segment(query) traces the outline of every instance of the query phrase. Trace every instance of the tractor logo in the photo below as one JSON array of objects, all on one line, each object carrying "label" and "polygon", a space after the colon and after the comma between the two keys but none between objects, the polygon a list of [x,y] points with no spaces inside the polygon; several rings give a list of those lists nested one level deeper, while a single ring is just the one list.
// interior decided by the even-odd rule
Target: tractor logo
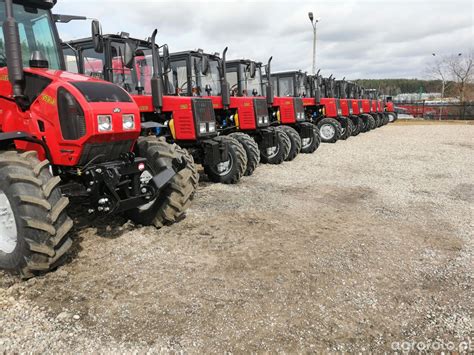
[{"label": "tractor logo", "polygon": [[113,111],[113,113],[120,113],[121,111],[121,109],[119,108],[114,108]]},{"label": "tractor logo", "polygon": [[0,81],[8,81],[9,80],[8,75],[0,75]]},{"label": "tractor logo", "polygon": [[50,105],[54,105],[56,104],[56,100],[52,97],[50,95],[44,94],[42,95],[41,96],[41,100]]}]

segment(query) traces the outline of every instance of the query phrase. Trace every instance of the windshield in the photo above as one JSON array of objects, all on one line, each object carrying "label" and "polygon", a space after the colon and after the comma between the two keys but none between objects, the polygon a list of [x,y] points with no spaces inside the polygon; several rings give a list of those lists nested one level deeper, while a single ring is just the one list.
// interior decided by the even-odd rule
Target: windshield
[{"label": "windshield", "polygon": [[193,56],[192,58],[195,71],[198,73],[197,82],[197,86],[199,95],[204,96],[221,96],[221,90],[219,70],[219,64],[217,60],[209,58],[209,69],[206,75],[202,74],[201,67],[201,58]]},{"label": "windshield", "polygon": [[298,93],[297,91],[296,96],[301,97],[305,97],[309,96],[307,91],[306,84],[306,75],[304,74],[297,74],[297,87]]},{"label": "windshield", "polygon": [[253,78],[250,77],[249,66],[246,66],[244,70],[244,76],[243,89],[242,87],[243,93],[242,91],[243,96],[261,96],[262,94],[262,90],[261,71],[260,67],[257,68],[255,72],[255,77]]},{"label": "windshield", "polygon": [[[151,49],[140,45],[136,50],[133,64],[131,68],[124,67],[123,58],[125,50],[125,46],[123,42],[113,42],[111,45],[112,77],[113,82],[119,85],[131,94],[135,94],[142,95],[142,94],[151,95],[151,79],[153,74],[153,70]],[[90,65],[93,64],[89,59],[86,64]]]},{"label": "windshield", "polygon": [[[54,36],[53,25],[48,11],[40,9],[28,9],[28,12],[23,5],[13,4],[13,9],[15,18],[18,23],[23,61],[23,66],[28,67],[31,54],[34,51],[40,51],[48,61],[50,69],[61,69],[61,65],[56,41]],[[0,27],[0,67],[6,66],[6,58],[3,29]],[[0,25],[1,27],[6,17],[5,13],[4,2],[0,0]]]},{"label": "windshield", "polygon": [[283,77],[279,78],[279,96],[294,96],[294,82],[293,77]]}]

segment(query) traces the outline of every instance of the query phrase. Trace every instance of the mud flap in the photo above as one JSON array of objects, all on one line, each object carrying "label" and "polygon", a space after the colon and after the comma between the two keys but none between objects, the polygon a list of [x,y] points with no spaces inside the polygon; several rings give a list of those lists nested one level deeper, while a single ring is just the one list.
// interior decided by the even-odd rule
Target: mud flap
[{"label": "mud flap", "polygon": [[183,159],[178,159],[176,158],[172,160],[172,167],[168,167],[164,168],[156,175],[152,179],[157,189],[160,190],[169,183],[174,176],[180,171],[186,167],[186,161]]}]

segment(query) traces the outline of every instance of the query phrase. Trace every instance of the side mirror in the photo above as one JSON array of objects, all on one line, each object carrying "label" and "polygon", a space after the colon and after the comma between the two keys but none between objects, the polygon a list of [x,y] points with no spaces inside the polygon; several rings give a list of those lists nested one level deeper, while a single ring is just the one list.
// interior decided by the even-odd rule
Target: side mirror
[{"label": "side mirror", "polygon": [[125,67],[130,69],[133,67],[134,59],[137,50],[137,46],[136,43],[130,40],[126,40],[125,42],[123,58],[123,63]]},{"label": "side mirror", "polygon": [[251,61],[253,62],[250,62],[249,66],[249,70],[250,78],[255,78],[256,72],[256,66],[255,62]]},{"label": "side mirror", "polygon": [[103,51],[102,31],[100,22],[97,20],[93,20],[91,24],[91,30],[92,38],[94,46],[94,50],[98,53],[102,53]]},{"label": "side mirror", "polygon": [[207,56],[205,55],[203,55],[200,60],[201,69],[200,67],[201,72],[204,76],[208,74],[210,67],[209,60]]},{"label": "side mirror", "polygon": [[167,44],[166,44],[162,46],[163,50],[163,63],[164,71],[167,72],[170,68],[170,58],[169,49]]}]

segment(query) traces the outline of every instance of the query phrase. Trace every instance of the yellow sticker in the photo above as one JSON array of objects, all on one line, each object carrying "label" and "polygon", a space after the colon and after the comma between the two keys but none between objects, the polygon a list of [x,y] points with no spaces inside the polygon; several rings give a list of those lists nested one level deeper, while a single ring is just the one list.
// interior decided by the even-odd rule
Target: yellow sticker
[{"label": "yellow sticker", "polygon": [[46,103],[51,105],[55,105],[56,103],[56,102],[55,98],[52,97],[46,94],[42,94],[41,96],[41,100],[42,100]]},{"label": "yellow sticker", "polygon": [[180,109],[188,109],[188,104],[180,104]]},{"label": "yellow sticker", "polygon": [[6,75],[0,75],[0,81],[7,81],[9,80],[8,75],[4,74]]},{"label": "yellow sticker", "polygon": [[243,106],[245,107],[249,107],[250,105],[250,103],[246,102],[244,102]]},{"label": "yellow sticker", "polygon": [[139,110],[142,111],[148,111],[149,110],[149,106],[139,106]]}]

